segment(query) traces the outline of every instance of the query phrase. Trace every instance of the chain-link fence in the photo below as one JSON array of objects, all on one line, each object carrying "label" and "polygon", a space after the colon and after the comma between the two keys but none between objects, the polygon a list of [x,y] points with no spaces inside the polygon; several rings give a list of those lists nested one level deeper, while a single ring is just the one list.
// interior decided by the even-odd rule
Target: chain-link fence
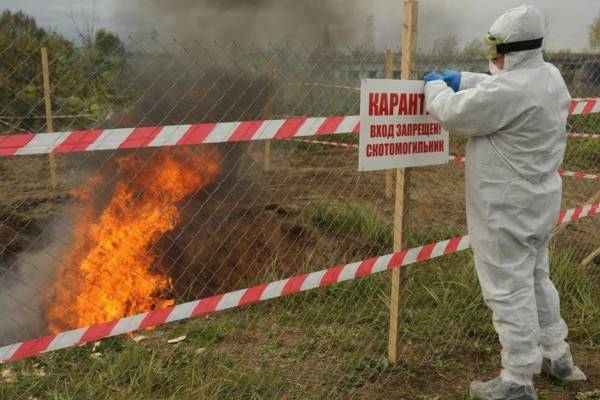
[{"label": "chain-link fence", "polygon": [[[96,48],[81,49],[54,36],[42,42],[16,35],[0,38],[0,112],[5,152],[15,155],[0,158],[0,346],[164,308],[233,291],[392,253],[394,201],[385,197],[385,172],[358,173],[355,125],[333,136],[346,122],[340,118],[324,118],[307,127],[312,118],[358,115],[360,79],[385,77],[385,54],[372,50],[244,44],[161,43],[155,40],[97,43]],[[386,361],[390,287],[388,274],[381,274],[124,337],[120,337],[7,365],[2,371],[1,398],[341,398],[430,398],[462,398],[467,381],[497,369],[498,349],[490,315],[481,300],[469,251],[410,266],[406,284],[400,362],[392,365]],[[549,389],[547,382],[539,385],[553,399],[592,389],[600,375],[600,324],[598,257],[600,234],[597,218],[591,217],[559,228],[553,246],[554,277],[561,291],[575,355],[592,380],[575,388]],[[410,248],[466,234],[463,164],[455,163],[412,170],[407,241]],[[547,54],[547,59],[560,67],[575,98],[600,95],[600,57],[586,54]],[[600,139],[570,138],[564,170],[600,175]],[[600,199],[600,180],[577,175],[564,177],[563,209],[595,203]],[[417,55],[415,79],[432,69],[486,70],[487,63],[479,56]],[[279,120],[270,131],[313,132],[313,138],[250,140],[259,127],[238,121]],[[600,134],[600,113],[571,116],[568,129],[574,133]],[[57,188],[51,187],[49,155],[19,155],[29,143],[66,153],[56,155]],[[46,132],[51,117],[54,131],[75,132],[78,142],[40,142],[26,132]],[[50,93],[44,92],[40,47],[49,49]],[[219,133],[232,131],[237,142],[194,144]],[[452,137],[452,154],[463,156],[465,139]],[[124,324],[104,324],[91,337],[99,337]],[[40,351],[58,344],[54,338],[35,342]],[[392,76],[399,78],[400,54],[396,51]],[[45,106],[45,94],[51,99],[51,111]],[[262,286],[257,298],[268,298]]]}]

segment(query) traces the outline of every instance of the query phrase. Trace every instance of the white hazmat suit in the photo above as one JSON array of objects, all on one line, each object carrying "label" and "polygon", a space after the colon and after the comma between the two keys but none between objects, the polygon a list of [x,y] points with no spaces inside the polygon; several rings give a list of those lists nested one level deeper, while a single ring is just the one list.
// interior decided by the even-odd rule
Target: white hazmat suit
[{"label": "white hazmat suit", "polygon": [[[459,91],[455,93],[442,79],[427,83],[425,91],[427,111],[449,131],[469,136],[465,169],[467,218],[477,271],[484,299],[493,312],[493,322],[502,344],[502,379],[530,385],[533,374],[540,372],[543,356],[552,360],[568,356],[572,363],[569,346],[566,342],[567,327],[561,316],[557,290],[549,278],[549,241],[559,214],[561,200],[562,182],[557,171],[563,160],[567,140],[566,125],[571,96],[557,68],[545,62],[541,48],[505,54],[505,68],[492,71],[494,76],[463,72]],[[489,32],[507,43],[543,38],[545,33],[545,18],[535,7],[523,6],[509,10],[496,20]]]}]

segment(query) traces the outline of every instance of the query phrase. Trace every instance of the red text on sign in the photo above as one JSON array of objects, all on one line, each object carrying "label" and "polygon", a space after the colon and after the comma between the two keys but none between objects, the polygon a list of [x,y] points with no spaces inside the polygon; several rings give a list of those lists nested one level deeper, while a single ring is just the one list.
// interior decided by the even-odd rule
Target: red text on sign
[{"label": "red text on sign", "polygon": [[441,135],[442,131],[442,126],[438,123],[411,123],[407,124],[378,124],[370,126],[370,138],[388,138],[414,136],[424,136]]},{"label": "red text on sign", "polygon": [[431,140],[429,141],[406,142],[402,143],[388,143],[368,144],[366,148],[366,156],[370,158],[373,157],[379,157],[401,155],[445,152],[445,144],[444,140]]},{"label": "red text on sign", "polygon": [[425,115],[426,114],[425,105],[425,97],[423,93],[387,93],[369,93],[369,116]]}]

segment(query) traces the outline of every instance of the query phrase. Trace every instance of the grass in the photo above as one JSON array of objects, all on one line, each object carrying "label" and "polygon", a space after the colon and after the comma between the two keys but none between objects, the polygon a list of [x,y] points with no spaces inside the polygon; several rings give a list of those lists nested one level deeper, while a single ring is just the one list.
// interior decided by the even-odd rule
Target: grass
[{"label": "grass", "polygon": [[569,117],[568,123],[570,132],[581,133],[597,133],[600,129],[600,114],[585,114],[583,115],[576,115]]},{"label": "grass", "polygon": [[[463,252],[416,265],[407,269],[407,286],[403,293],[406,305],[401,336],[401,361],[393,366],[386,360],[390,286],[388,274],[381,274],[202,318],[169,325],[156,330],[142,333],[150,338],[138,344],[125,336],[102,341],[96,348],[91,344],[7,365],[14,377],[0,385],[0,399],[36,399],[40,400],[101,399],[330,399],[347,398],[466,399],[466,388],[471,379],[492,377],[499,369],[499,349],[489,310],[483,305],[470,251]],[[600,271],[581,267],[573,254],[554,250],[553,255],[553,278],[562,296],[563,313],[570,327],[570,340],[578,360],[589,375],[592,382],[573,387],[557,386],[542,378],[536,381],[541,399],[598,399],[594,384],[600,376]],[[353,235],[357,238],[390,244],[390,227],[376,211],[320,204],[307,215],[308,222],[335,235]],[[440,232],[434,235],[412,234],[410,239],[414,244],[442,239],[448,232]],[[186,335],[186,340],[177,344],[167,344],[167,339]]]},{"label": "grass", "polygon": [[573,139],[569,144],[565,156],[565,160],[563,166],[566,169],[589,172],[600,172],[600,159],[598,155],[600,154],[600,140],[596,139],[580,140],[582,139]]},{"label": "grass", "polygon": [[[16,373],[15,382],[0,385],[0,399],[110,399],[198,399],[351,398],[398,396],[417,398],[449,393],[456,398],[462,398],[467,382],[480,374],[492,374],[497,369],[498,349],[489,311],[483,306],[470,254],[466,252],[411,267],[407,284],[402,363],[394,367],[386,362],[389,285],[388,276],[380,275],[261,304],[169,326],[145,333],[150,339],[137,343],[124,337],[105,340],[94,350],[92,344],[8,365]],[[571,341],[579,357],[585,352],[591,363],[600,364],[600,282],[598,272],[580,267],[566,254],[555,254],[553,277],[562,295],[563,309],[571,330]],[[428,381],[441,375],[461,383],[442,392]],[[166,340],[183,334],[188,337],[177,345],[167,345]],[[558,387],[559,393],[578,395],[567,388]],[[549,386],[546,399],[551,397],[556,388]]]},{"label": "grass", "polygon": [[393,229],[388,222],[384,220],[376,210],[367,207],[356,205],[334,204],[328,204],[322,203],[317,205],[313,212],[308,216],[308,222],[326,232],[331,234],[344,235],[354,235],[373,242],[385,247],[389,247],[393,242]]},{"label": "grass", "polygon": [[[374,208],[356,204],[318,203],[308,213],[306,219],[308,223],[316,227],[325,233],[342,237],[352,236],[358,239],[373,242],[383,249],[391,250],[393,246],[393,228],[392,221],[384,216]],[[457,228],[447,227],[436,232],[424,232],[417,230],[409,230],[405,236],[405,246],[409,248],[443,240],[463,234]]]}]

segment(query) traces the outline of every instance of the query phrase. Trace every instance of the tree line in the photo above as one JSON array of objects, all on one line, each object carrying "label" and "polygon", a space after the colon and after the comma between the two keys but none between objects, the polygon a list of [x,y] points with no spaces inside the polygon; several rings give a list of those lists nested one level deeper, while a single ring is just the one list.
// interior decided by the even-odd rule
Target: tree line
[{"label": "tree line", "polygon": [[[0,132],[10,133],[28,131],[37,132],[46,128],[41,57],[41,47],[46,47],[48,52],[51,88],[51,96],[53,112],[58,117],[54,122],[55,130],[73,129],[92,124],[102,118],[106,118],[116,107],[127,103],[132,94],[127,88],[127,75],[126,48],[118,36],[104,29],[93,32],[93,37],[82,38],[83,44],[79,45],[55,32],[49,31],[38,26],[34,18],[22,12],[13,12],[5,9],[0,15],[0,109]],[[74,118],[60,118],[60,116],[81,116]]]}]

